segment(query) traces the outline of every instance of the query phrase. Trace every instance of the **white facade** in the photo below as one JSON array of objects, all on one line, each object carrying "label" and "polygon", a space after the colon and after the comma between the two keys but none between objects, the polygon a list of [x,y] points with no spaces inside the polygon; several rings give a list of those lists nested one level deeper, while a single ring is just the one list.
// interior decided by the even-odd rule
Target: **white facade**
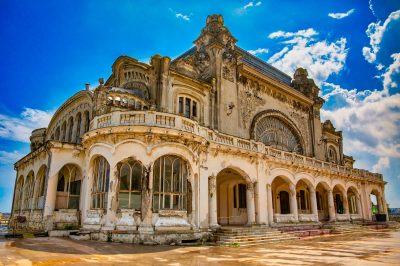
[{"label": "white facade", "polygon": [[319,113],[324,101],[318,96],[319,89],[307,75],[307,70],[298,69],[292,78],[235,46],[236,41],[224,24],[221,16],[215,15],[207,17],[207,25],[202,31],[193,48],[171,62],[168,57],[153,56],[149,65],[126,56],[119,57],[113,65],[113,73],[105,83],[101,80],[97,89],[78,92],[59,108],[47,128],[32,131],[32,152],[14,164],[17,174],[12,216],[27,216],[26,226],[32,229],[51,231],[78,228],[92,233],[90,238],[130,242],[167,242],[172,239],[206,235],[215,228],[226,225],[272,225],[282,223],[293,223],[362,220],[374,219],[370,195],[377,195],[378,213],[387,214],[382,175],[353,168],[353,158],[343,154],[342,135],[329,121],[321,123]]}]

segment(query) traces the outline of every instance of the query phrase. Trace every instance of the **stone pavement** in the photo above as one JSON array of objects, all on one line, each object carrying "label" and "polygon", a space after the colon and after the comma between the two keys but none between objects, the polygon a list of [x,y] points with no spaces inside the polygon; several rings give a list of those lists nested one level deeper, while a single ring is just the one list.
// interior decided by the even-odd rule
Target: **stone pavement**
[{"label": "stone pavement", "polygon": [[246,264],[257,265],[327,265],[400,265],[400,231],[389,230],[366,233],[318,237],[249,247],[198,246],[190,247],[164,246],[144,246],[115,243],[106,243],[91,241],[73,241],[67,238],[40,238],[5,240],[0,240],[0,265],[119,265],[240,265]]}]

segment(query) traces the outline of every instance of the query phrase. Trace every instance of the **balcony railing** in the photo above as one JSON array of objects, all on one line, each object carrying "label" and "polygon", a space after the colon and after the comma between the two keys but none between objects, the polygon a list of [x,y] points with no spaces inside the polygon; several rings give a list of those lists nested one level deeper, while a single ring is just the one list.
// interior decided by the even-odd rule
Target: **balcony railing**
[{"label": "balcony railing", "polygon": [[150,126],[175,129],[182,131],[189,132],[202,137],[211,143],[216,143],[244,150],[262,153],[268,156],[281,160],[308,166],[332,171],[344,174],[361,177],[373,180],[383,181],[382,174],[372,173],[366,170],[351,168],[305,156],[294,153],[276,149],[265,145],[263,143],[236,137],[221,133],[217,131],[201,126],[195,121],[178,115],[151,111],[128,111],[126,112],[116,111],[111,113],[96,117],[91,121],[90,130],[94,130],[106,127],[125,126]]}]

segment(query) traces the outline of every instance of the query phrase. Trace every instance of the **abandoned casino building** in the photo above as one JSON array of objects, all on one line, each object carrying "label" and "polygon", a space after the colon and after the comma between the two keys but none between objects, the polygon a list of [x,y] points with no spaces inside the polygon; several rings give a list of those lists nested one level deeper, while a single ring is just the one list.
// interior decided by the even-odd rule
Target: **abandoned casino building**
[{"label": "abandoned casino building", "polygon": [[147,64],[127,56],[119,56],[112,66],[112,75],[105,81],[101,78],[96,88],[87,87],[68,99],[55,113],[47,127],[34,130],[31,136],[31,152],[15,163],[16,176],[12,215],[26,218],[25,229],[48,232],[52,235],[74,229],[78,230],[77,236],[94,239],[140,243],[149,242],[160,243],[193,237],[198,238],[209,235],[223,227],[232,226],[249,228],[262,227],[270,228],[290,224],[318,224],[375,220],[375,214],[370,195],[375,195],[378,214],[387,214],[383,175],[353,168],[353,157],[343,154],[342,132],[337,130],[330,121],[321,121],[320,110],[325,101],[319,96],[319,89],[304,68],[298,68],[292,78],[237,46],[237,41],[224,24],[222,15],[210,15],[193,47],[175,59],[154,55]]}]

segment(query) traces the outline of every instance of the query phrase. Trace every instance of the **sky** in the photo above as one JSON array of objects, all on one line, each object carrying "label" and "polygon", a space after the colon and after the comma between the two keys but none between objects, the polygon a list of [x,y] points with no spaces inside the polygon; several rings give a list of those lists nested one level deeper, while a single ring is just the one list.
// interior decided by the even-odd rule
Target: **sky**
[{"label": "sky", "polygon": [[33,129],[47,126],[53,114],[60,105],[76,92],[83,89],[85,82],[97,87],[100,76],[107,79],[111,73],[111,66],[119,55],[128,55],[145,62],[153,55],[158,54],[174,58],[190,48],[204,26],[208,14],[223,14],[226,25],[238,40],[237,45],[292,76],[296,67],[305,67],[321,89],[321,95],[326,101],[321,114],[323,120],[330,119],[338,130],[343,130],[345,154],[353,156],[356,160],[355,167],[382,173],[386,182],[386,197],[391,207],[400,207],[400,34],[400,1],[394,0],[346,1],[342,0],[304,1],[269,0],[257,1],[181,1],[138,1],[130,0],[108,1],[103,0],[83,1],[22,1],[0,0],[0,142],[0,212],[10,212],[15,178],[13,163],[29,152],[29,136]]}]

